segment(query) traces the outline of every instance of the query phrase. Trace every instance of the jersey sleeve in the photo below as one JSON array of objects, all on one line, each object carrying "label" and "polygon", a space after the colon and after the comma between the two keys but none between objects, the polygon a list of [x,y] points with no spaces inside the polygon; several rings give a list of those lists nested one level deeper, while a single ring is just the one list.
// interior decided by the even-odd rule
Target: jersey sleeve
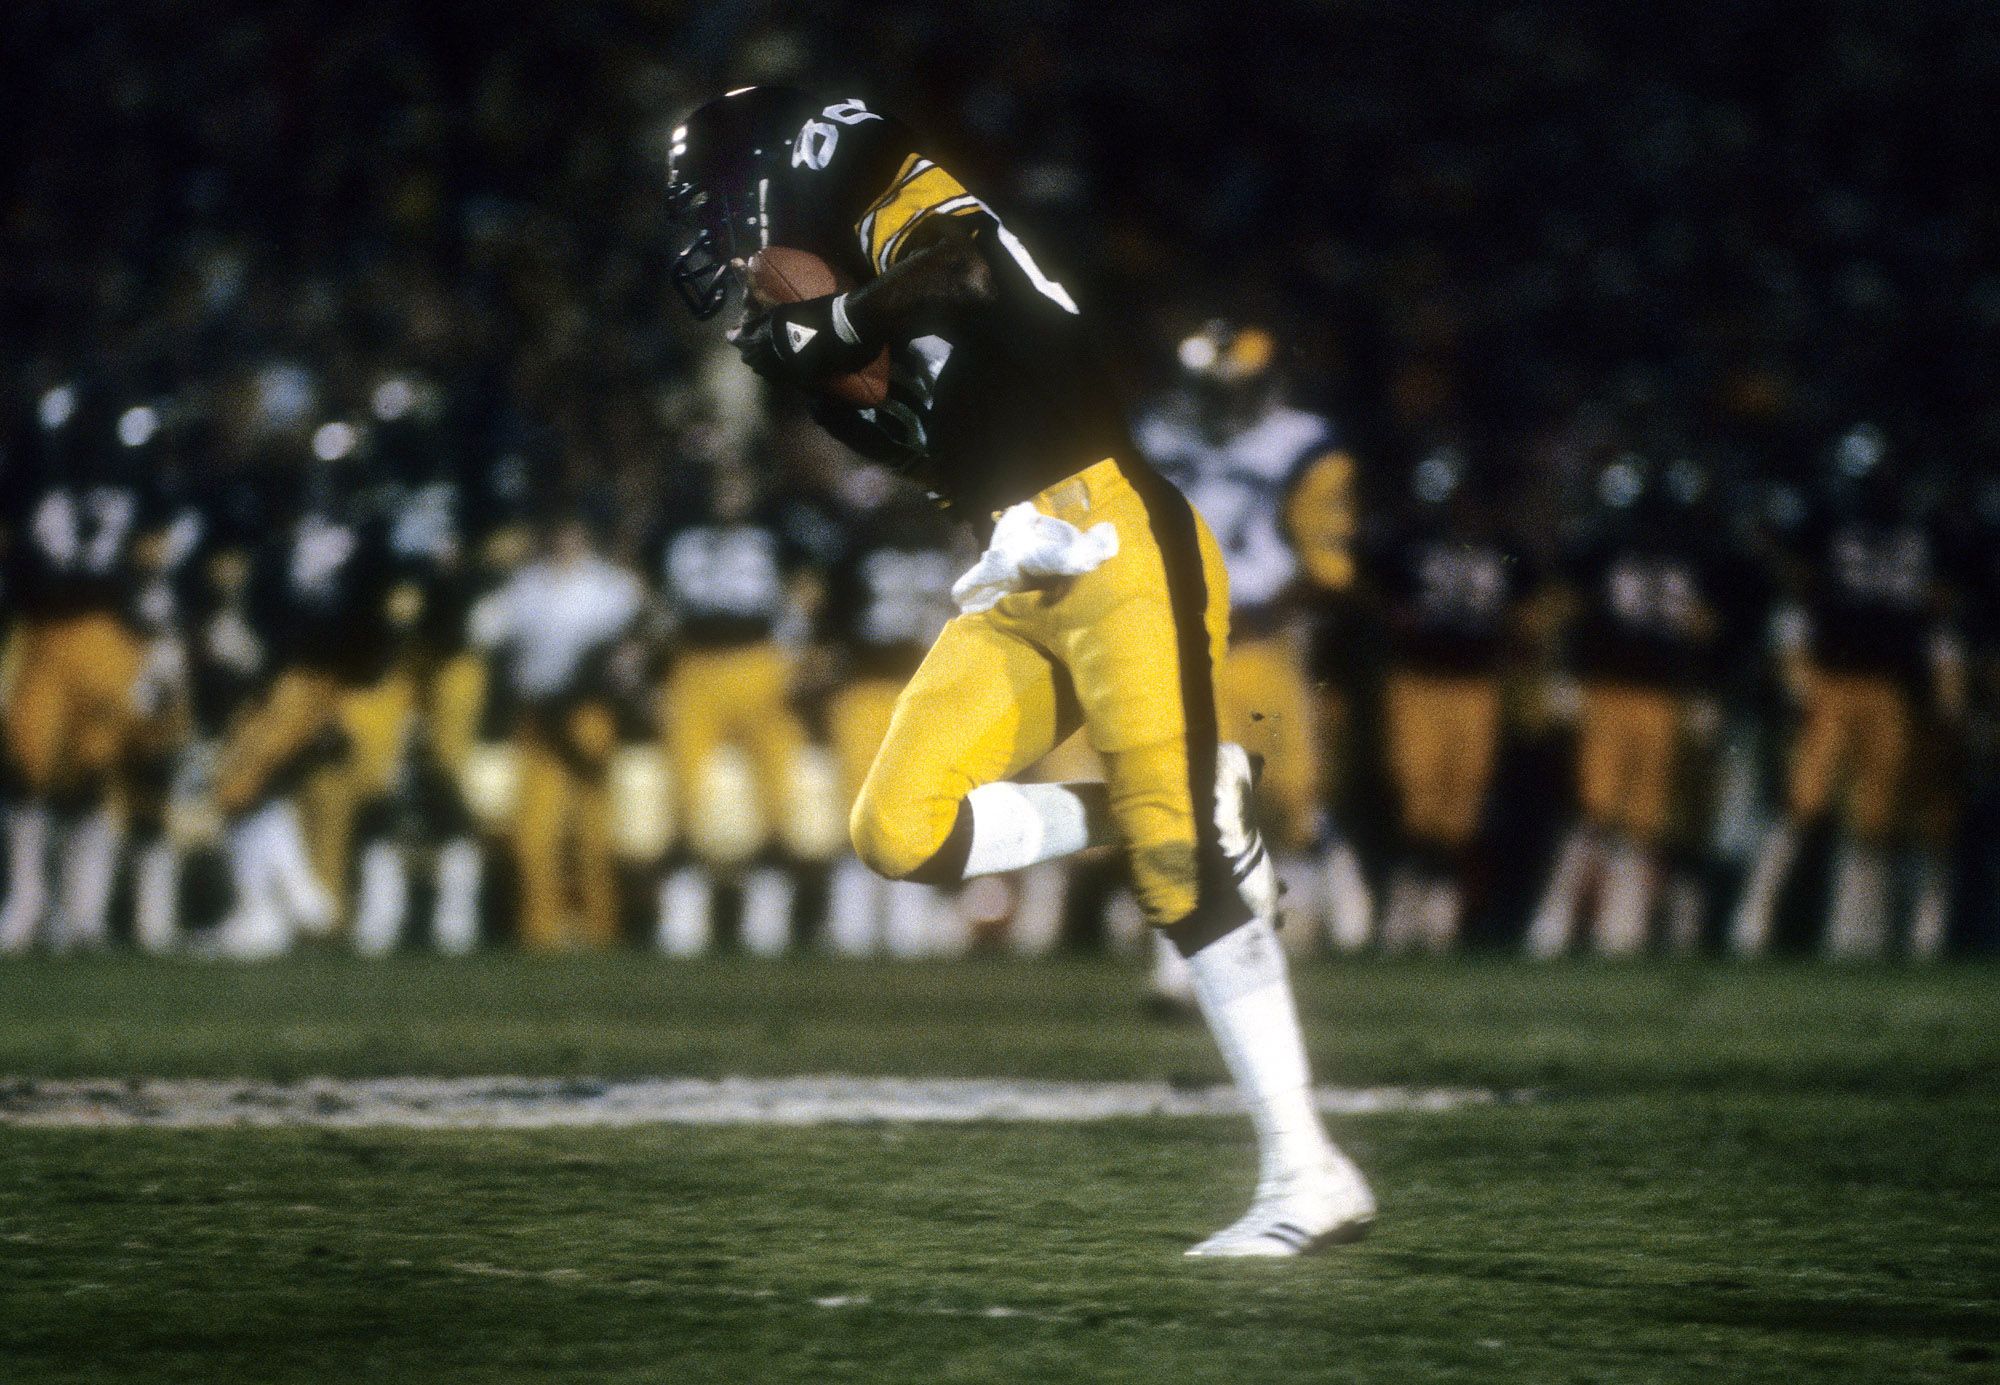
[{"label": "jersey sleeve", "polygon": [[892,267],[915,242],[917,232],[935,218],[985,215],[988,209],[954,175],[933,160],[913,152],[902,158],[889,185],[872,200],[854,226],[862,254],[878,274]]},{"label": "jersey sleeve", "polygon": [[1299,469],[1284,503],[1285,529],[1299,557],[1301,566],[1311,584],[1324,591],[1341,592],[1353,586],[1357,573],[1357,523],[1354,493],[1355,465],[1352,455],[1336,447],[1314,453]]}]

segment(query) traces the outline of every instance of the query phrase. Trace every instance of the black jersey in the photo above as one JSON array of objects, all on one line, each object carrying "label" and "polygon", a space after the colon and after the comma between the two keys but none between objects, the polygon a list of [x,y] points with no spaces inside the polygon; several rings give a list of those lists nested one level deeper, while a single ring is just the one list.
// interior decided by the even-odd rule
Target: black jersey
[{"label": "black jersey", "polygon": [[1718,565],[1691,544],[1656,536],[1598,535],[1578,545],[1568,560],[1568,577],[1580,603],[1570,635],[1570,668],[1583,679],[1674,689],[1697,687],[1714,679],[1721,627],[1722,577]]},{"label": "black jersey", "polygon": [[790,499],[771,502],[740,519],[697,517],[671,525],[657,542],[661,590],[682,647],[701,649],[738,647],[772,638],[789,609],[792,579],[829,557],[834,540],[830,521],[811,503]]},{"label": "black jersey", "polygon": [[1495,671],[1505,652],[1511,616],[1531,583],[1519,551],[1502,539],[1453,532],[1448,528],[1419,527],[1406,533],[1380,532],[1368,536],[1362,550],[1364,571],[1379,597],[1393,659],[1402,666],[1439,674],[1480,675]]},{"label": "black jersey", "polygon": [[273,669],[302,668],[325,673],[356,686],[377,680],[385,673],[401,646],[390,600],[400,576],[387,525],[381,518],[315,510],[294,521],[261,555],[250,609]]},{"label": "black jersey", "polygon": [[154,489],[141,480],[107,470],[97,474],[71,467],[12,477],[4,498],[9,531],[6,588],[10,608],[31,619],[58,619],[92,613],[104,613],[135,620],[143,577],[134,558],[141,538],[158,532],[166,520],[166,508]]},{"label": "black jersey", "polygon": [[898,507],[860,523],[829,575],[822,622],[825,638],[841,647],[853,677],[903,679],[913,674],[944,625],[957,613],[948,593],[955,578],[970,560],[954,543],[948,527],[937,514]]},{"label": "black jersey", "polygon": [[822,401],[821,416],[832,432],[875,459],[898,465],[976,521],[1108,456],[1136,465],[1116,396],[1078,303],[982,199],[919,149],[908,128],[849,99],[829,106],[800,130],[792,159],[794,224],[776,227],[775,237],[821,256],[853,282],[864,282],[897,263],[940,217],[965,220],[994,275],[999,301],[939,334],[894,347],[891,399],[875,409],[857,409]]},{"label": "black jersey", "polygon": [[1831,672],[1891,677],[1919,687],[1927,676],[1931,641],[1938,628],[1943,580],[1937,543],[1929,529],[1919,522],[1850,517],[1821,520],[1805,530],[1799,550],[1806,572],[1804,596],[1810,627],[1811,654],[1816,665]]}]

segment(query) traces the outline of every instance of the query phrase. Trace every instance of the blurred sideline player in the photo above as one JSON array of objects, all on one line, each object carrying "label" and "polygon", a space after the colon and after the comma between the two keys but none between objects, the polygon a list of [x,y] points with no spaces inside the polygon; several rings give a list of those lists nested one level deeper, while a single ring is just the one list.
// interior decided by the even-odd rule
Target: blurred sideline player
[{"label": "blurred sideline player", "polygon": [[1394,872],[1381,925],[1381,945],[1388,950],[1448,951],[1457,941],[1463,909],[1462,872],[1465,854],[1478,828],[1495,767],[1502,728],[1501,674],[1522,602],[1531,585],[1519,553],[1501,532],[1494,509],[1455,448],[1441,447],[1424,456],[1412,470],[1403,517],[1364,535],[1362,566],[1370,594],[1380,605],[1390,649],[1384,684],[1384,735],[1388,772],[1397,792],[1403,856]]},{"label": "blurred sideline player", "polygon": [[428,857],[434,879],[431,941],[442,953],[464,953],[477,941],[479,895],[484,866],[471,815],[458,788],[474,745],[485,700],[485,663],[468,646],[470,590],[454,486],[435,481],[403,493],[390,534],[400,578],[392,606],[398,622],[399,649],[391,672],[375,686],[351,693],[342,714],[353,749],[342,771],[360,845],[352,939],[357,952],[377,956],[397,946],[407,923],[412,852]]},{"label": "blurred sideline player", "polygon": [[[358,458],[343,450],[308,471],[306,504],[254,557],[245,609],[262,643],[264,683],[232,720],[218,758],[214,786],[215,804],[227,824],[227,848],[235,905],[207,946],[218,955],[250,961],[288,951],[297,933],[326,934],[338,924],[339,905],[333,888],[311,861],[295,801],[305,778],[349,749],[340,717],[349,692],[380,680],[396,646],[391,602],[396,578],[385,517],[364,483]],[[274,487],[287,488],[297,480],[273,476]]]},{"label": "blurred sideline player", "polygon": [[547,533],[543,555],[525,564],[473,608],[470,624],[473,645],[492,654],[515,710],[519,776],[512,841],[519,886],[519,930],[522,943],[533,950],[611,946],[619,937],[608,771],[619,740],[612,685],[615,657],[642,614],[646,597],[637,576],[598,553],[589,521],[580,512],[558,516]]},{"label": "blurred sideline player", "polygon": [[[1683,796],[1688,746],[1713,728],[1720,595],[1717,568],[1704,549],[1713,532],[1699,506],[1704,480],[1690,461],[1655,471],[1635,456],[1614,460],[1600,473],[1597,521],[1569,559],[1568,587],[1575,606],[1567,634],[1568,670],[1580,685],[1576,734],[1576,796],[1582,820],[1565,834],[1544,900],[1530,925],[1525,945],[1533,956],[1555,956],[1570,946],[1584,892],[1595,876],[1596,906],[1590,937],[1597,952],[1625,956],[1645,948],[1679,799]],[[1700,942],[1703,899],[1694,880],[1681,873],[1669,891],[1669,942],[1682,951]]]},{"label": "blurred sideline player", "polygon": [[[1213,539],[1186,501],[1136,454],[1077,303],[985,202],[916,148],[912,133],[853,98],[827,103],[780,88],[744,88],[704,105],[675,132],[670,151],[671,205],[695,230],[672,275],[691,311],[710,318],[728,305],[744,257],[767,245],[811,252],[857,288],[785,305],[753,303],[731,337],[753,369],[816,397],[816,418],[866,457],[904,465],[977,527],[987,550],[953,588],[960,608],[901,696],[849,823],[858,854],[882,875],[948,884],[1068,855],[1094,844],[1123,844],[1144,911],[1190,957],[1200,1008],[1255,1118],[1261,1150],[1259,1192],[1245,1218],[1192,1249],[1192,1255],[1287,1256],[1361,1233],[1374,1214],[1374,1201],[1356,1168],[1328,1141],[1312,1102],[1305,1055],[1275,922],[1277,885],[1248,806],[1249,762],[1239,746],[1218,746],[1213,672],[1227,641],[1227,577]],[[1104,783],[1027,785],[1009,782],[1081,723],[1108,768]],[[823,383],[876,361],[890,352],[889,394],[873,405],[840,404]]]},{"label": "blurred sideline player", "polygon": [[[1301,551],[1339,554],[1354,535],[1349,490],[1328,481],[1353,474],[1352,458],[1338,447],[1328,420],[1283,403],[1274,340],[1266,330],[1216,320],[1178,344],[1181,386],[1140,415],[1134,437],[1141,449],[1185,494],[1215,534],[1228,570],[1231,602],[1229,651],[1215,678],[1224,736],[1263,758],[1258,800],[1289,902],[1308,922],[1294,937],[1294,946],[1309,946],[1324,914],[1336,939],[1366,938],[1370,904],[1352,847],[1331,832],[1319,708],[1305,665],[1299,596],[1302,584],[1351,577],[1351,565],[1300,562]],[[1177,953],[1160,938],[1158,984],[1177,991]],[[1323,857],[1319,872],[1307,868],[1307,853]],[[1302,487],[1309,492],[1305,506],[1291,503]],[[1292,531],[1297,522],[1311,531],[1309,539]],[[1315,874],[1327,882],[1324,902]]]},{"label": "blurred sideline player", "polygon": [[[889,729],[898,698],[955,609],[948,596],[951,583],[966,562],[949,521],[935,505],[877,468],[861,468],[854,475],[880,477],[883,496],[869,497],[851,527],[846,548],[829,572],[822,620],[824,641],[840,665],[827,712],[828,734],[838,763],[843,805],[851,810]],[[881,948],[895,956],[918,956],[937,950],[946,902],[938,885],[917,880],[884,880],[851,854],[836,864],[830,889],[825,944],[840,956],[866,956]]]},{"label": "blurred sideline player", "polygon": [[1945,622],[1945,573],[1936,537],[1922,515],[1880,428],[1863,423],[1835,444],[1831,492],[1792,545],[1801,601],[1781,630],[1781,670],[1801,710],[1782,817],[1765,835],[1731,928],[1731,946],[1738,954],[1758,954],[1768,945],[1777,901],[1807,827],[1827,820],[1845,794],[1850,834],[1837,856],[1822,949],[1834,957],[1876,957],[1887,947],[1893,907],[1890,849],[1915,830],[1921,847],[1911,944],[1921,955],[1937,951],[1947,910],[1948,874],[1942,855],[1950,830],[1951,804],[1940,796],[1946,767],[1933,755],[1941,739],[1962,730],[1966,677],[1962,647]]},{"label": "blurred sideline player", "polygon": [[135,432],[136,409],[113,420],[101,400],[75,385],[58,385],[39,400],[38,454],[28,466],[4,478],[8,537],[7,600],[13,619],[4,723],[6,763],[13,799],[7,818],[8,890],[0,915],[0,952],[24,949],[44,930],[53,948],[97,947],[107,940],[109,906],[120,860],[121,832],[113,789],[135,750],[149,714],[168,710],[173,679],[148,678],[139,600],[148,579],[163,566],[163,516],[145,474],[144,446],[159,423],[153,418]]},{"label": "blurred sideline player", "polygon": [[693,838],[707,767],[723,745],[737,745],[749,758],[762,836],[744,883],[739,937],[745,949],[760,956],[781,954],[791,945],[795,874],[782,845],[793,767],[807,739],[793,708],[796,628],[800,591],[818,547],[817,520],[804,506],[760,498],[758,480],[746,468],[724,463],[709,471],[705,492],[670,501],[671,526],[658,542],[662,595],[675,649],[660,696],[660,720],[676,806],[676,841],[661,888],[657,937],[659,949],[675,957],[701,954],[713,942],[713,864],[698,860]]}]

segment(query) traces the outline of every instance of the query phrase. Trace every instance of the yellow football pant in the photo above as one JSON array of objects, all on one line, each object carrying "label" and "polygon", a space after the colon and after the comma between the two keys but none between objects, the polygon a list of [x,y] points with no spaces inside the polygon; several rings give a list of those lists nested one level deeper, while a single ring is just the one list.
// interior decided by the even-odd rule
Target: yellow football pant
[{"label": "yellow football pant", "polygon": [[1079,722],[1105,763],[1110,809],[1130,856],[1136,894],[1151,923],[1172,926],[1208,905],[1227,912],[1234,901],[1215,841],[1213,788],[1216,722],[1213,670],[1227,646],[1227,580],[1221,556],[1205,525],[1172,487],[1142,474],[1143,494],[1114,461],[1107,458],[1034,497],[1037,509],[1083,528],[1109,521],[1118,533],[1119,552],[1092,573],[1006,596],[990,610],[952,619],[897,702],[886,737],[855,803],[849,823],[856,852],[879,873],[900,879],[921,871],[947,841],[966,795],[978,785],[1015,776],[1044,755]]},{"label": "yellow football pant", "polygon": [[805,742],[804,730],[791,708],[792,659],[786,651],[769,642],[729,649],[688,651],[677,658],[663,688],[660,706],[666,758],[677,803],[675,819],[683,839],[697,809],[703,773],[718,748],[726,743],[740,746],[749,758],[767,833],[775,836],[786,811],[792,767]]},{"label": "yellow football pant", "polygon": [[345,755],[311,775],[299,793],[301,817],[315,871],[338,899],[345,901],[349,881],[355,817],[360,808],[390,791],[402,757],[412,719],[418,714],[418,689],[413,671],[400,665],[373,685],[339,690],[334,718],[346,743]]},{"label": "yellow football pant", "polygon": [[1578,791],[1584,815],[1595,826],[1628,835],[1645,844],[1658,844],[1664,837],[1670,820],[1682,707],[1679,698],[1667,690],[1594,682],[1582,688],[1577,747]]},{"label": "yellow football pant", "polygon": [[889,731],[895,708],[907,680],[886,678],[865,678],[846,684],[831,698],[828,709],[828,729],[839,770],[843,803],[850,808],[858,800],[864,780]]},{"label": "yellow football pant", "polygon": [[327,673],[294,669],[281,673],[261,698],[241,713],[229,731],[218,765],[215,789],[216,805],[226,817],[239,814],[254,806],[276,776],[287,769],[335,720],[341,706],[341,684]]},{"label": "yellow football pant", "polygon": [[28,792],[38,797],[59,791],[95,790],[117,769],[140,721],[133,693],[144,661],[141,646],[129,629],[109,614],[90,614],[62,619],[24,622],[17,628],[13,655],[14,677],[4,717],[5,747]]},{"label": "yellow football pant", "polygon": [[1404,671],[1389,674],[1385,682],[1385,725],[1390,770],[1398,789],[1404,835],[1413,842],[1455,850],[1472,840],[1493,771],[1498,746],[1500,698],[1496,681],[1490,678],[1437,675]]},{"label": "yellow football pant", "polygon": [[1831,809],[1844,770],[1851,776],[1849,788],[1853,829],[1869,841],[1884,841],[1895,828],[1902,805],[1912,753],[1914,714],[1910,698],[1893,678],[1838,674],[1815,670],[1806,688],[1804,719],[1794,753],[1789,795],[1791,811],[1800,818],[1816,818]]},{"label": "yellow football pant", "polygon": [[616,744],[616,723],[608,707],[585,703],[548,725],[542,718],[526,718],[517,736],[519,783],[512,837],[520,894],[519,932],[524,947],[549,950],[579,945],[604,948],[618,939],[616,884],[607,768]]},{"label": "yellow football pant", "polygon": [[1310,845],[1317,831],[1323,795],[1323,765],[1315,699],[1301,661],[1286,638],[1277,636],[1233,644],[1216,677],[1223,735],[1263,758],[1260,794],[1267,834],[1279,845],[1295,849]]}]

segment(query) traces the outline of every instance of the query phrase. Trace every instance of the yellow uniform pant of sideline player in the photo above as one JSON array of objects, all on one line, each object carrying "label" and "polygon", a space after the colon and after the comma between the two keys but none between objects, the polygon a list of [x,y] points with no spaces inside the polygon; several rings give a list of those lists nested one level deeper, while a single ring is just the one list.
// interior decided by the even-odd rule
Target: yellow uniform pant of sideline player
[{"label": "yellow uniform pant of sideline player", "polygon": [[1398,791],[1404,835],[1416,843],[1457,851],[1474,836],[1493,772],[1499,739],[1500,697],[1496,680],[1485,677],[1432,674],[1405,670],[1389,674],[1384,686],[1384,708],[1389,764]]},{"label": "yellow uniform pant of sideline player", "polygon": [[1794,752],[1788,803],[1795,817],[1813,820],[1833,808],[1845,769],[1848,776],[1853,831],[1867,841],[1879,843],[1891,837],[1905,812],[1916,720],[1911,698],[1893,677],[1863,674],[1841,674],[1815,669],[1809,677],[1804,701],[1804,718]]},{"label": "yellow uniform pant of sideline player", "polygon": [[740,745],[748,757],[755,780],[766,841],[775,839],[784,820],[792,767],[805,743],[804,730],[790,706],[793,661],[787,650],[768,641],[733,648],[685,651],[676,660],[661,692],[660,717],[677,809],[674,817],[683,841],[697,812],[704,771],[721,744]]},{"label": "yellow uniform pant of sideline player", "polygon": [[1681,700],[1670,690],[1625,684],[1589,683],[1582,690],[1577,749],[1579,799],[1587,819],[1598,827],[1627,834],[1646,845],[1656,845],[1665,837],[1670,818],[1682,713]]},{"label": "yellow uniform pant of sideline player", "polygon": [[1050,751],[1079,721],[1105,764],[1110,810],[1132,862],[1135,891],[1150,922],[1163,927],[1186,919],[1228,885],[1214,842],[1215,667],[1227,646],[1228,598],[1224,563],[1211,534],[1177,491],[1144,471],[1135,479],[1108,458],[1035,496],[1037,509],[1082,528],[1109,521],[1118,533],[1119,552],[1092,573],[1003,597],[991,610],[952,619],[898,700],[888,731],[851,814],[855,850],[876,871],[897,879],[920,871],[947,841],[967,793],[981,784],[1013,777]]},{"label": "yellow uniform pant of sideline player", "polygon": [[17,628],[14,681],[5,711],[6,748],[28,791],[39,796],[62,790],[94,790],[117,766],[139,722],[134,692],[144,659],[139,642],[122,622],[108,614],[88,614],[64,619],[27,621]]},{"label": "yellow uniform pant of sideline player", "polygon": [[511,835],[519,888],[519,937],[525,948],[547,951],[576,946],[604,948],[618,940],[617,894],[608,769],[617,741],[615,720],[608,708],[593,702],[565,710],[555,709],[525,718],[516,738],[520,778]]}]

